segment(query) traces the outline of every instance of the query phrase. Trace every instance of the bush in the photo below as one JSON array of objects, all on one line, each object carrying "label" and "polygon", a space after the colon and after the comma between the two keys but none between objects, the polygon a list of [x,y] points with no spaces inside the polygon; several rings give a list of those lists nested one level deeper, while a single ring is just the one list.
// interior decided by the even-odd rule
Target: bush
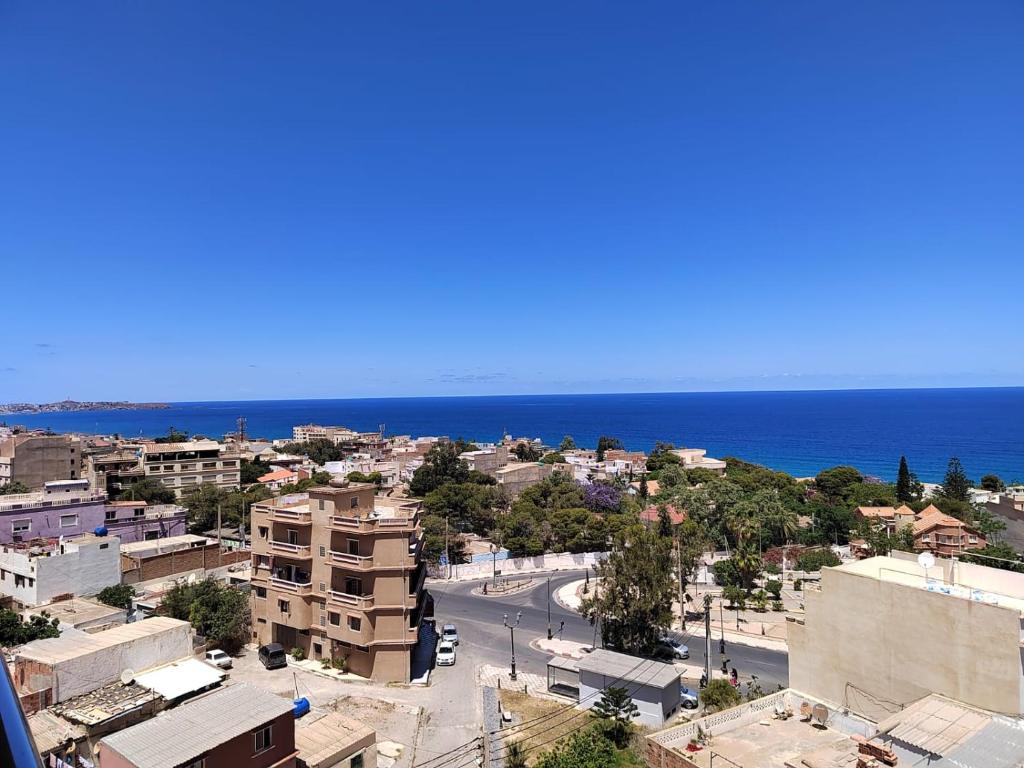
[{"label": "bush", "polygon": [[733,557],[716,562],[712,567],[716,584],[724,587],[731,586],[742,586],[742,577]]},{"label": "bush", "polygon": [[769,600],[768,593],[761,589],[751,594],[755,609],[758,612],[765,612]]},{"label": "bush", "polygon": [[306,656],[304,650],[300,647],[294,647],[291,651],[292,656],[296,661],[300,661],[304,660]]},{"label": "bush", "polygon": [[333,668],[343,673],[347,671],[347,657],[339,657],[332,659],[331,664]]},{"label": "bush", "polygon": [[731,585],[724,588],[722,595],[724,599],[728,601],[730,609],[734,609],[739,610],[743,608],[745,603],[746,593],[741,587]]},{"label": "bush", "polygon": [[796,579],[794,582],[794,590],[798,592],[802,590],[803,579]]},{"label": "bush", "polygon": [[97,596],[98,600],[106,605],[117,608],[126,610],[130,608],[131,598],[136,595],[136,591],[132,585],[122,584],[107,587],[100,591]]},{"label": "bush", "polygon": [[821,549],[811,551],[801,555],[798,560],[798,569],[805,572],[815,572],[819,571],[824,567],[838,566],[841,562],[840,558],[834,554],[831,550],[825,549]]},{"label": "bush", "polygon": [[773,599],[777,600],[781,598],[782,584],[780,580],[768,580],[765,585],[765,590],[770,594]]},{"label": "bush", "polygon": [[730,682],[721,678],[717,678],[710,681],[701,693],[701,700],[706,708],[720,711],[735,706],[741,702],[741,696],[738,690],[732,686]]},{"label": "bush", "polygon": [[764,561],[763,570],[766,573],[770,575],[778,575],[781,573],[781,569],[779,565],[772,562]]},{"label": "bush", "polygon": [[777,612],[781,612],[785,610],[784,605],[781,599],[776,599],[772,601],[772,610]]}]

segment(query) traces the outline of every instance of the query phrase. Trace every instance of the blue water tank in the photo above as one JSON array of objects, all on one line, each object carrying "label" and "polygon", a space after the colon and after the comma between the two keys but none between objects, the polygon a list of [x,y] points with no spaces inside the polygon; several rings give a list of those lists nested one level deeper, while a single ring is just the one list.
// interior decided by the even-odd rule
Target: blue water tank
[{"label": "blue water tank", "polygon": [[104,526],[99,526],[94,529],[94,534],[101,537],[108,535],[108,529]]},{"label": "blue water tank", "polygon": [[299,718],[306,714],[310,711],[310,705],[308,700],[305,696],[294,700],[294,706],[293,713],[295,718]]}]

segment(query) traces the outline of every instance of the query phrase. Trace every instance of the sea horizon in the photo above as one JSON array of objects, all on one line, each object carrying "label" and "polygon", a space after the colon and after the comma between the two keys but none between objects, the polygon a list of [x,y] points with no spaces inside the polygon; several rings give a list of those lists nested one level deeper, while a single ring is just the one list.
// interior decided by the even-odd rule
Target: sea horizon
[{"label": "sea horizon", "polygon": [[168,408],[9,414],[0,417],[3,422],[56,431],[152,437],[166,433],[168,427],[217,438],[235,429],[236,418],[245,416],[251,437],[289,438],[293,426],[306,423],[341,425],[371,431],[383,424],[388,434],[440,435],[492,442],[506,433],[555,445],[568,433],[581,445],[594,445],[599,435],[617,436],[628,449],[650,450],[657,441],[708,449],[709,456],[733,456],[804,477],[832,465],[849,464],[872,476],[893,480],[900,455],[906,455],[911,467],[923,481],[939,481],[950,456],[958,456],[974,480],[991,471],[1008,481],[1024,477],[1024,387],[954,387],[946,388],[913,388],[621,393],[531,394],[183,401],[167,403]]}]

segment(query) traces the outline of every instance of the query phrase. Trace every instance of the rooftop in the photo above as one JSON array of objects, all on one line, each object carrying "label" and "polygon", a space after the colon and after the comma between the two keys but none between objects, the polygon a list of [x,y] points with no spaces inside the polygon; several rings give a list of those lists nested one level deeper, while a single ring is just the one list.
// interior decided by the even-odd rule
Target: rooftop
[{"label": "rooftop", "polygon": [[71,722],[89,726],[96,725],[131,711],[156,698],[158,694],[134,683],[126,685],[119,681],[102,687],[83,695],[73,697],[61,703],[52,706],[50,710]]},{"label": "rooftop", "polygon": [[295,477],[297,473],[293,470],[283,469],[279,469],[265,474],[257,478],[258,482],[263,483],[289,479]]},{"label": "rooftop", "polygon": [[366,739],[372,743],[376,731],[363,723],[335,712],[331,712],[313,720],[308,716],[297,723],[295,733],[295,745],[303,762],[312,768],[323,765],[336,765],[339,760],[347,756]]},{"label": "rooftop", "polygon": [[679,671],[673,665],[628,655],[604,649],[595,649],[577,662],[577,668],[582,672],[589,672],[602,675],[615,680],[659,688],[662,688],[679,681]]},{"label": "rooftop", "polygon": [[165,551],[186,548],[193,546],[202,546],[212,542],[206,537],[194,534],[183,534],[183,535],[121,544],[121,553],[131,555],[158,549]]},{"label": "rooftop", "polygon": [[106,737],[100,742],[101,748],[106,747],[118,753],[134,763],[152,768],[172,768],[191,761],[213,748],[292,711],[293,702],[244,683],[238,683],[210,693],[174,709],[165,712],[152,719]]},{"label": "rooftop", "polygon": [[135,683],[143,688],[150,690],[171,701],[219,684],[225,679],[226,673],[220,669],[193,657],[188,657],[135,675]]},{"label": "rooftop", "polygon": [[146,620],[123,625],[93,634],[69,636],[37,640],[23,646],[17,655],[22,658],[34,660],[42,663],[53,664],[78,658],[141,638],[176,630],[182,627],[189,627],[188,622],[166,617],[154,617]]},{"label": "rooftop", "polygon": [[104,619],[124,621],[125,609],[109,606],[94,600],[78,597],[27,610],[22,613],[26,616],[45,613],[50,617],[58,619],[61,623],[74,626]]},{"label": "rooftop", "polygon": [[182,452],[192,452],[196,451],[220,449],[222,447],[220,443],[214,440],[207,439],[186,442],[170,443],[142,442],[142,446],[147,453]]}]

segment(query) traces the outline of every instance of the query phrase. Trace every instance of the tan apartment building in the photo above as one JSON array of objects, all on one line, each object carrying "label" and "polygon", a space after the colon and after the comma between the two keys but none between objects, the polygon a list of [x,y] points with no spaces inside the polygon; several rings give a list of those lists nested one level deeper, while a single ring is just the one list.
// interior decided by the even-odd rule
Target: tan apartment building
[{"label": "tan apartment building", "polygon": [[418,502],[377,498],[374,484],[337,483],[312,489],[306,494],[292,494],[254,505],[251,511],[253,636],[259,644],[279,642],[289,651],[297,646],[311,659],[346,659],[348,671],[376,680],[409,682],[411,651],[417,642],[425,604],[425,564],[421,562],[422,537]]},{"label": "tan apartment building", "polygon": [[39,489],[48,481],[76,479],[81,478],[81,440],[77,437],[66,435],[47,435],[32,433],[14,434],[0,444],[0,486],[19,481],[30,489]]},{"label": "tan apartment building", "polygon": [[144,478],[156,480],[174,491],[179,498],[189,488],[205,483],[210,483],[225,488],[237,487],[240,483],[240,454],[227,451],[223,445],[213,440],[198,440],[180,443],[142,443],[141,458]]}]

